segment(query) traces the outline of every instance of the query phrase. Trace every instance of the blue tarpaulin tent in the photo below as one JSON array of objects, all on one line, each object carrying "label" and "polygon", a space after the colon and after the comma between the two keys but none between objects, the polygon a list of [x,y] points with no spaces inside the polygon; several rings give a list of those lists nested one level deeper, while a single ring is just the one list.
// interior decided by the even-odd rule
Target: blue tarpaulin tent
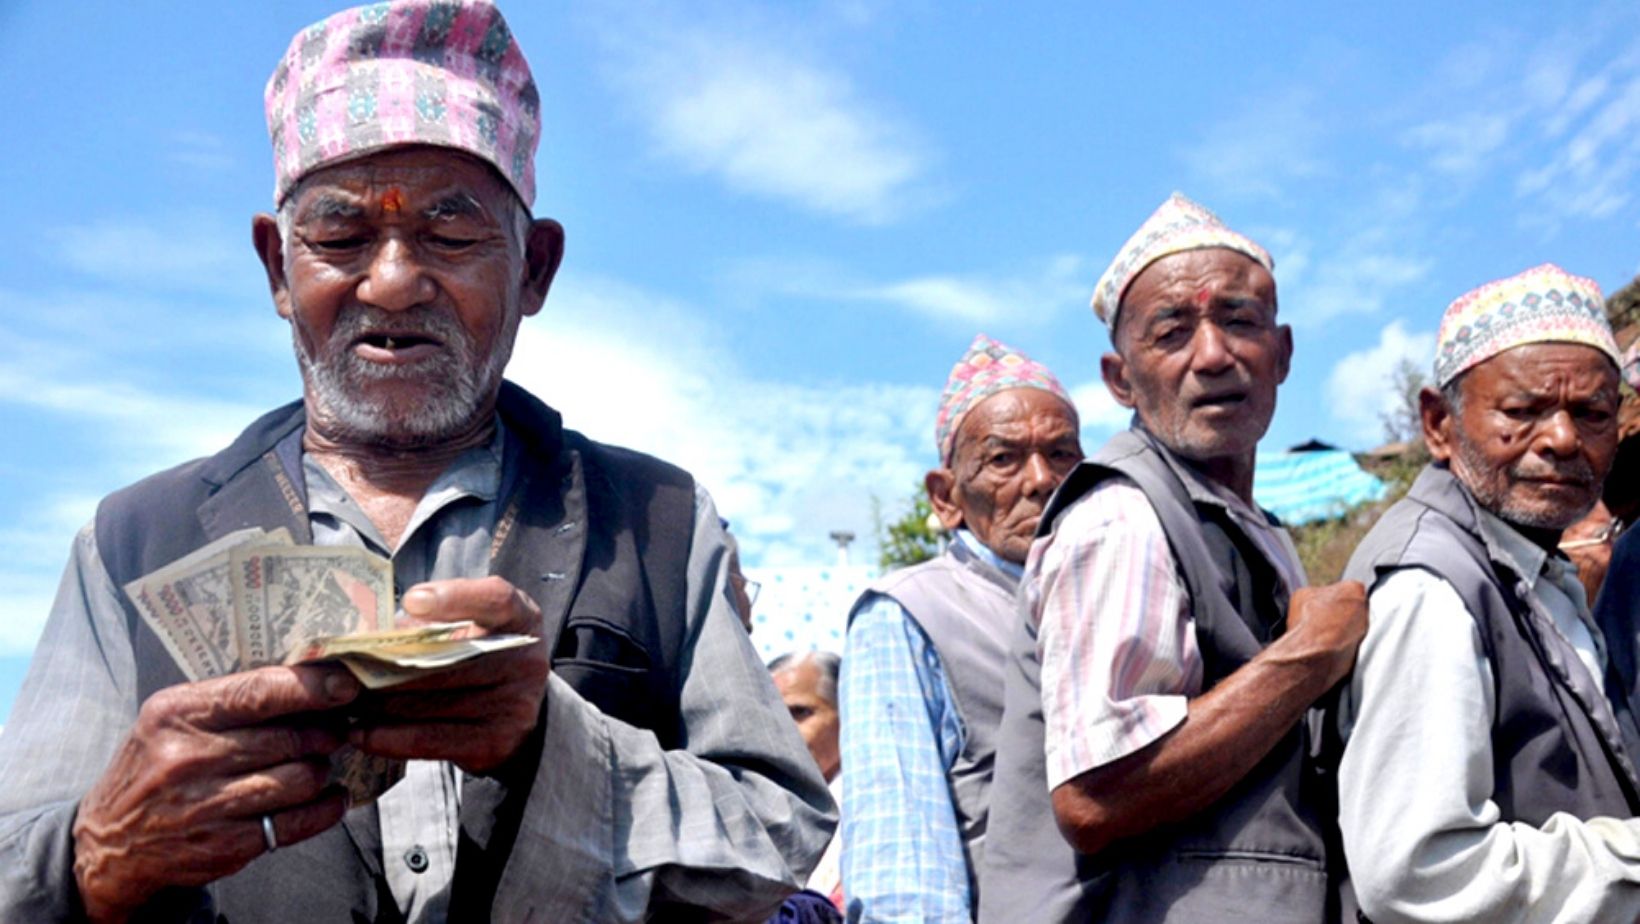
[{"label": "blue tarpaulin tent", "polygon": [[1254,499],[1290,527],[1340,516],[1356,504],[1383,499],[1388,488],[1381,480],[1361,469],[1350,453],[1322,444],[1307,444],[1321,447],[1307,450],[1259,454],[1255,463]]}]

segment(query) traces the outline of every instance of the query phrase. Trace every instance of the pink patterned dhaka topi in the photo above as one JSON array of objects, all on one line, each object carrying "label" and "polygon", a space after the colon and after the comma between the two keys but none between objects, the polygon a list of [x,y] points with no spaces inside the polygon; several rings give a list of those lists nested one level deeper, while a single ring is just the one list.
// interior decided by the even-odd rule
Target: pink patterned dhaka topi
[{"label": "pink patterned dhaka topi", "polygon": [[281,203],[302,176],[321,167],[401,145],[434,145],[462,150],[493,165],[529,207],[534,202],[534,155],[539,136],[539,97],[528,64],[500,12],[485,0],[404,0],[366,5],[338,13],[297,33],[274,72],[265,90],[265,110],[273,148],[276,175],[275,204]]},{"label": "pink patterned dhaka topi", "polygon": [[1458,297],[1446,310],[1438,332],[1434,367],[1435,385],[1442,388],[1470,368],[1509,349],[1530,343],[1553,342],[1580,343],[1600,350],[1621,368],[1622,362],[1606,315],[1601,290],[1594,280],[1575,276],[1552,264],[1544,264],[1508,278],[1489,283]]},{"label": "pink patterned dhaka topi", "polygon": [[936,442],[942,465],[949,466],[956,432],[965,414],[988,397],[1002,391],[1015,388],[1035,388],[1050,392],[1074,407],[1069,395],[1055,376],[1044,366],[1024,354],[981,333],[974,340],[963,357],[953,367],[943,393],[936,421]]}]

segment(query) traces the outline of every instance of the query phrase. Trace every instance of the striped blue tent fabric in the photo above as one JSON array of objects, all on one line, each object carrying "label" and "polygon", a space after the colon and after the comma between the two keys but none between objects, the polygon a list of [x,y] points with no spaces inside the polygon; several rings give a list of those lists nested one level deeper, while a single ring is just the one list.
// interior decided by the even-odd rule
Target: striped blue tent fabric
[{"label": "striped blue tent fabric", "polygon": [[1316,451],[1262,453],[1257,456],[1254,485],[1254,497],[1257,503],[1277,516],[1289,527],[1341,516],[1356,504],[1383,499],[1388,489],[1380,479],[1361,469],[1349,452],[1333,449],[1321,449]]}]

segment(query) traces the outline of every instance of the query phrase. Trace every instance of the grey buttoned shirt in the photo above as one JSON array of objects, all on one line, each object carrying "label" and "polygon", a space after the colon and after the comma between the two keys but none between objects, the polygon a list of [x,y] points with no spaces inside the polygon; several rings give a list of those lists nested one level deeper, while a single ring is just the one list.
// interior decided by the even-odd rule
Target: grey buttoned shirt
[{"label": "grey buttoned shirt", "polygon": [[[761,920],[802,881],[828,840],[835,816],[823,784],[738,620],[726,584],[727,556],[721,524],[709,496],[697,487],[692,545],[686,572],[687,628],[679,706],[686,748],[664,751],[651,733],[608,718],[554,673],[549,679],[542,758],[495,901],[498,920],[632,922],[644,920],[652,894],[707,908],[725,920]],[[137,715],[136,671],[122,607],[89,525],[79,533],[46,628],[0,743],[0,920],[35,919],[36,909],[73,907],[71,823],[80,797],[96,781]],[[341,487],[309,459],[304,464],[315,544],[362,545],[392,555],[401,590],[418,581],[485,574],[507,440],[500,432],[493,443],[467,453],[428,489],[396,550],[384,548],[378,533]],[[445,763],[411,762],[405,779],[379,801],[384,867],[393,896],[411,920],[442,921],[448,896],[461,794],[461,773]],[[567,508],[566,523],[586,512]]]}]

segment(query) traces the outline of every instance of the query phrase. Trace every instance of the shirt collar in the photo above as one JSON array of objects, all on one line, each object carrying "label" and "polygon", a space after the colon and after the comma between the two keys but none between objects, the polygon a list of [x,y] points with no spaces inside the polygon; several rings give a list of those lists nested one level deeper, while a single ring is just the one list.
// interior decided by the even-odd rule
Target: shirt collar
[{"label": "shirt collar", "polygon": [[955,531],[956,540],[960,542],[972,553],[981,560],[1017,581],[1023,576],[1023,566],[1003,558],[992,550],[966,529],[958,527]]},{"label": "shirt collar", "polygon": [[1551,556],[1543,547],[1529,539],[1514,526],[1476,503],[1477,525],[1490,553],[1531,585],[1535,585],[1541,576],[1557,577],[1560,570],[1570,571],[1570,564]]},{"label": "shirt collar", "polygon": [[[407,538],[449,504],[469,498],[488,503],[500,496],[506,440],[505,427],[498,415],[494,434],[487,444],[471,448],[456,458],[435,480],[423,495],[403,533]],[[376,529],[358,505],[316,460],[304,453],[303,464],[310,514],[329,516],[346,523],[378,545],[385,547]]]}]

